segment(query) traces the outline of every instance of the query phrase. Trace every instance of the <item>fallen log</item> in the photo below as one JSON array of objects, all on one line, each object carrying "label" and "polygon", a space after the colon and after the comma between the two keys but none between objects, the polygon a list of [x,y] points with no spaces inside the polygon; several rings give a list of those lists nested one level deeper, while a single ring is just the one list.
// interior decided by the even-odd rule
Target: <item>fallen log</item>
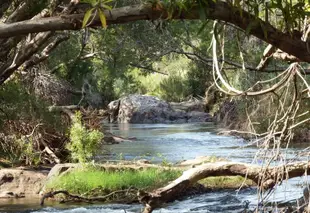
[{"label": "fallen log", "polygon": [[119,136],[116,135],[110,132],[105,131],[104,134],[104,139],[105,143],[112,144],[116,144],[121,143],[127,141],[132,142],[138,138],[133,137],[127,138]]},{"label": "fallen log", "polygon": [[298,177],[310,172],[310,162],[305,161],[265,168],[259,165],[245,164],[247,163],[229,162],[223,162],[207,163],[185,171],[181,176],[166,186],[155,190],[149,193],[139,192],[138,195],[140,203],[144,204],[145,206],[143,213],[151,213],[155,209],[161,206],[162,204],[176,200],[179,194],[198,181],[205,178],[215,176],[241,176],[252,180],[260,187],[264,189],[269,189],[280,183],[284,180],[291,178]]}]

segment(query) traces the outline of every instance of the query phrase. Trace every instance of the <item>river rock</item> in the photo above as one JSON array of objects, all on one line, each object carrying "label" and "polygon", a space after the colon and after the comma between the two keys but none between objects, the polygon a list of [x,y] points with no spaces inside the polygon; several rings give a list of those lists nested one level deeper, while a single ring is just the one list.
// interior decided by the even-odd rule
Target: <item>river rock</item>
[{"label": "river rock", "polygon": [[43,187],[45,179],[46,179],[48,171],[36,171],[29,169],[17,168],[15,169],[1,169],[0,172],[0,198],[12,198],[28,196],[32,196],[38,194],[41,188]]},{"label": "river rock", "polygon": [[209,122],[213,120],[212,116],[210,114],[203,112],[197,111],[193,111],[188,113],[188,122]]},{"label": "river rock", "polygon": [[164,123],[169,117],[169,116],[173,111],[168,103],[157,98],[152,96],[138,95],[132,95],[124,98],[120,100],[120,104],[118,114],[118,122],[121,123]]},{"label": "river rock", "polygon": [[175,110],[181,110],[187,112],[196,111],[201,112],[205,112],[206,108],[206,106],[205,101],[195,100],[188,100],[190,101],[176,102],[170,102],[170,106]]},{"label": "river rock", "polygon": [[108,108],[109,118],[110,123],[118,122],[117,121],[117,119],[120,106],[120,99],[113,101],[108,104]]},{"label": "river rock", "polygon": [[173,103],[173,107],[167,102],[156,97],[144,95],[130,95],[117,100],[112,102],[108,105],[108,109],[110,117],[110,122],[127,123],[179,123],[196,122],[200,122],[213,121],[209,114],[202,111],[190,111],[190,109],[197,109],[201,110],[202,108],[195,105],[196,104],[191,105],[187,102],[185,107],[181,107],[175,103]]}]

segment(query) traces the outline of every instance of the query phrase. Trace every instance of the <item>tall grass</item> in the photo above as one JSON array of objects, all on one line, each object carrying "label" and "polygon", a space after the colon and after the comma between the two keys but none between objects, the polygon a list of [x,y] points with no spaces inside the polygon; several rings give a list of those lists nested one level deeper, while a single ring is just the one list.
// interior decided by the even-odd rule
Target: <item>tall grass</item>
[{"label": "tall grass", "polygon": [[163,186],[164,185],[180,176],[180,171],[170,170],[166,170],[158,169],[150,168],[152,169],[134,170],[112,171],[103,171],[92,169],[86,169],[76,170],[62,176],[58,177],[47,184],[47,189],[60,190],[60,189],[69,191],[72,193],[86,193],[94,189],[99,188],[109,191],[132,188],[132,187],[140,189],[151,189]]}]

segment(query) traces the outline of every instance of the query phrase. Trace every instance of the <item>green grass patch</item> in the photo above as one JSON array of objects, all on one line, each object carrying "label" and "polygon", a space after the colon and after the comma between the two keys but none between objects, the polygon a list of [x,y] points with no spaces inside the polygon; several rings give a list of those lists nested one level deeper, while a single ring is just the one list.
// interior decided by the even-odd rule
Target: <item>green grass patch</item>
[{"label": "green grass patch", "polygon": [[236,189],[242,186],[242,187],[246,187],[253,186],[256,184],[254,182],[248,179],[246,179],[240,176],[223,176],[221,177],[209,177],[199,181],[199,183],[203,185],[207,188],[212,189]]},{"label": "green grass patch", "polygon": [[171,170],[165,170],[152,168],[140,170],[132,170],[110,171],[105,171],[93,169],[86,168],[84,169],[78,169],[58,177],[57,177],[49,182],[46,187],[47,191],[52,190],[66,190],[72,193],[84,194],[85,192],[86,194],[96,189],[101,189],[107,192],[131,188],[135,187],[134,188],[146,190],[152,189],[163,186],[169,182],[175,179],[181,175],[181,171]]}]

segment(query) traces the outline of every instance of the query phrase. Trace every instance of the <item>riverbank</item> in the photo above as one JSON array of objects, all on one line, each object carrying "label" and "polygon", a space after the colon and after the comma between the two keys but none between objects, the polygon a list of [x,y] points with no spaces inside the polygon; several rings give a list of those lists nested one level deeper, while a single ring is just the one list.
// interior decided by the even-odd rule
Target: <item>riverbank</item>
[{"label": "riverbank", "polygon": [[[104,202],[118,202],[125,203],[138,202],[138,191],[151,191],[166,185],[180,176],[186,170],[201,164],[215,161],[215,157],[201,157],[196,159],[186,161],[170,166],[166,166],[155,164],[151,164],[146,161],[120,161],[117,163],[108,163],[91,165],[71,164],[59,164],[53,167],[50,171],[46,168],[39,170],[28,168],[0,169],[0,198],[20,199],[25,198],[32,198],[37,199],[40,193],[41,196],[47,193],[62,190],[66,191],[71,194],[75,194],[88,199],[96,197],[102,197],[97,201]],[[194,185],[188,190],[184,191],[182,196],[203,193],[209,191],[227,188],[239,188],[242,184],[245,186],[253,186],[253,183],[246,181],[240,177],[226,177],[224,178],[219,177],[215,178],[208,178]],[[56,198],[65,201],[67,196],[60,196]],[[70,202],[84,200],[82,199],[68,199]]]}]

